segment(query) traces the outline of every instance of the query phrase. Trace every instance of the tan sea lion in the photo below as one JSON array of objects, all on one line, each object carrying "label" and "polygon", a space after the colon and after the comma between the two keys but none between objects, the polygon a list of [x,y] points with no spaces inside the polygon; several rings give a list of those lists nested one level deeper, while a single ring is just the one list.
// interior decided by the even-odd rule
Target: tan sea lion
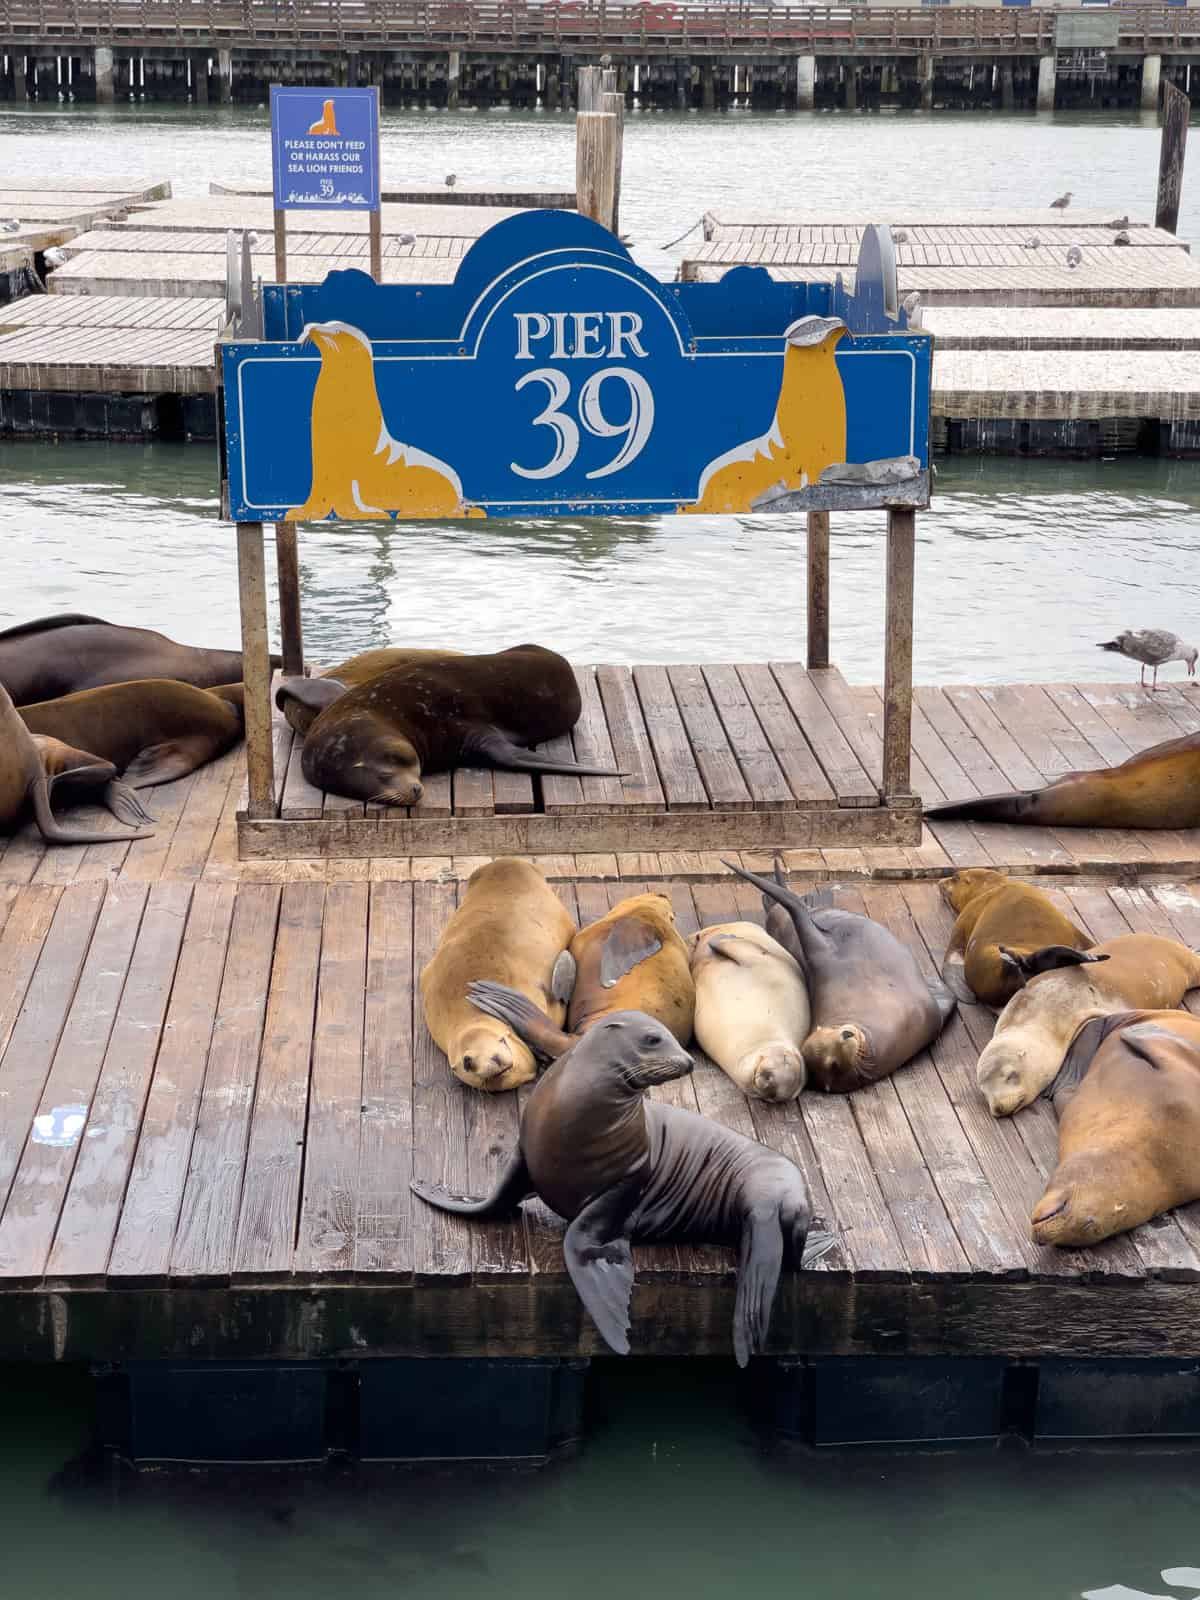
[{"label": "tan sea lion", "polygon": [[979,798],[927,808],[925,815],[932,819],[960,819],[1055,826],[1178,829],[1200,826],[1200,733],[1193,733],[1156,745],[1113,768],[1069,773],[1040,790]]},{"label": "tan sea lion", "polygon": [[[411,649],[400,647],[382,647],[363,652],[314,674],[308,681],[313,687],[306,701],[301,701],[293,691],[296,679],[283,679],[276,693],[276,702],[290,725],[303,737],[326,704],[330,704],[348,689],[357,688],[397,666],[458,655],[462,652],[443,649]],[[331,686],[327,691],[321,687],[325,682]]]},{"label": "tan sea lion", "polygon": [[912,953],[886,927],[865,916],[833,908],[827,890],[800,899],[777,880],[766,879],[726,860],[727,868],[762,889],[764,896],[779,903],[791,917],[803,956],[814,1026],[802,1050],[811,1085],[830,1092],[848,1092],[891,1075],[934,1040],[957,1005],[953,994],[937,979],[924,978]]},{"label": "tan sea lion", "polygon": [[32,733],[49,736],[91,752],[114,765],[127,784],[137,788],[170,782],[217,758],[243,737],[244,724],[242,683],[206,690],[172,680],[150,679],[110,685],[19,708],[19,715]]},{"label": "tan sea lion", "polygon": [[1033,977],[1007,1004],[997,1020],[994,1035],[979,1057],[976,1079],[994,1117],[1010,1115],[1034,1101],[1055,1078],[1074,1034],[1089,1018],[1137,1009],[1165,1009],[1178,1006],[1188,990],[1200,984],[1200,955],[1181,943],[1158,935],[1125,934],[1095,945],[1089,955],[1109,957],[1102,963],[1069,966]]},{"label": "tan sea lion", "polygon": [[492,654],[462,655],[452,652],[429,652],[428,658],[398,666],[348,691],[330,679],[291,678],[282,687],[302,704],[320,709],[303,742],[302,769],[308,781],[322,790],[375,803],[406,806],[417,804],[422,792],[421,775],[474,765],[537,772],[618,777],[623,774],[534,754],[530,748],[568,732],[579,718],[582,705],[578,683],[568,662],[553,651],[529,643]]},{"label": "tan sea lion", "polygon": [[695,995],[695,1038],[709,1057],[748,1095],[767,1101],[788,1101],[803,1090],[807,1076],[801,1048],[810,1031],[811,1012],[804,974],[796,960],[756,923],[734,922],[705,928],[689,939]]},{"label": "tan sea lion", "polygon": [[[244,676],[240,651],[197,648],[179,644],[162,634],[145,629],[121,626],[82,614],[63,614],[35,620],[0,631],[0,681],[18,706],[54,699],[87,689],[139,679],[173,679],[206,688],[240,682]],[[272,655],[272,664],[278,667],[281,658]]]},{"label": "tan sea lion", "polygon": [[117,781],[116,766],[86,751],[75,749],[56,739],[36,736],[26,727],[6,690],[0,685],[0,834],[13,832],[21,824],[27,807],[32,808],[40,832],[47,842],[80,844],[101,843],[147,837],[141,830],[102,832],[66,827],[54,817],[50,804],[50,795],[57,783],[101,791],[95,798],[126,824],[151,822],[133,792]]},{"label": "tan sea lion", "polygon": [[474,979],[491,979],[520,992],[543,1010],[556,1025],[563,1022],[575,968],[567,950],[575,931],[575,923],[538,868],[518,858],[501,858],[477,869],[469,878],[463,900],[443,931],[436,953],[419,976],[425,1021],[434,1040],[445,1053],[455,1076],[470,1087],[496,1091],[517,1087],[536,1076],[534,1056],[512,1029],[476,1008],[467,998],[467,987]]},{"label": "tan sea lion", "polygon": [[637,1012],[610,1013],[579,1040],[567,1040],[524,996],[486,982],[470,987],[476,1004],[515,1026],[529,1044],[554,1062],[533,1090],[521,1124],[518,1147],[492,1194],[481,1199],[452,1194],[443,1185],[413,1180],[413,1192],[441,1210],[478,1218],[505,1215],[534,1193],[569,1223],[562,1245],[567,1271],[606,1343],[619,1354],[628,1354],[634,1267],[631,1242],[727,1243],[740,1251],[733,1323],[734,1352],[740,1367],[765,1345],[780,1273],[785,1259],[799,1269],[812,1215],[804,1176],[792,1161],[704,1116],[644,1098],[648,1088],[689,1074],[694,1064],[670,1031],[657,1020]]},{"label": "tan sea lion", "polygon": [[1051,1092],[1059,1118],[1059,1165],[1031,1216],[1032,1238],[1039,1245],[1088,1246],[1135,1227],[1172,1208],[1200,1199],[1200,1018],[1181,1010],[1139,1010],[1090,1019],[1074,1037]]},{"label": "tan sea lion", "polygon": [[992,869],[965,869],[941,881],[939,892],[958,916],[946,951],[941,977],[960,1000],[1002,1007],[1032,975],[1076,962],[1093,960],[1084,954],[1094,942],[1052,903],[1048,896],[1031,885],[1018,882]]},{"label": "tan sea lion", "polygon": [[662,894],[646,893],[627,898],[576,935],[569,948],[576,965],[575,982],[568,1009],[567,1027],[571,1035],[581,1035],[604,1017],[620,1011],[638,1011],[650,1015],[670,1029],[684,1046],[692,1038],[695,998],[687,945],[677,931],[670,901]]}]

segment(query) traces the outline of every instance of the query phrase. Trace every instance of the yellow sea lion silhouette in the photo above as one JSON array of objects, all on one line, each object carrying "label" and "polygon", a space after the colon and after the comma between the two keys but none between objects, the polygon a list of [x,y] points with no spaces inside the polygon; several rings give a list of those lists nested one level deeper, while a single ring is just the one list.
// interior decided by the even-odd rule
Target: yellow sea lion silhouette
[{"label": "yellow sea lion silhouette", "polygon": [[311,125],[308,131],[309,135],[336,137],[340,137],[336,125],[334,103],[333,99],[326,99],[323,105],[323,113],[321,119]]},{"label": "yellow sea lion silhouette", "polygon": [[826,467],[844,462],[846,450],[846,411],[844,390],[834,357],[837,344],[848,330],[840,319],[808,316],[792,324],[785,332],[786,345],[781,385],[772,426],[767,433],[725,453],[710,462],[701,475],[697,502],[678,508],[685,513],[733,513],[749,511],[754,499],[778,484],[795,490],[816,482]]},{"label": "yellow sea lion silhouette", "polygon": [[450,517],[485,513],[464,507],[461,481],[453,469],[442,461],[390,436],[377,394],[370,340],[360,330],[340,322],[306,325],[299,341],[315,343],[322,356],[311,411],[312,480],[306,502],[288,511],[286,520],[387,518],[396,511],[419,517]]}]

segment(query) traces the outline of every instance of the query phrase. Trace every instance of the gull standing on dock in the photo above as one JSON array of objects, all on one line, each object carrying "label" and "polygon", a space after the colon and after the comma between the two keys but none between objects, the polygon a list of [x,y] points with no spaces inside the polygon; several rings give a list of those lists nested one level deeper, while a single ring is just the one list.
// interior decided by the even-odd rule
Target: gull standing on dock
[{"label": "gull standing on dock", "polygon": [[1068,191],[1050,203],[1050,209],[1060,209],[1064,210],[1069,207],[1072,197],[1072,192]]},{"label": "gull standing on dock", "polygon": [[1141,683],[1145,689],[1145,670],[1148,665],[1153,668],[1152,692],[1157,689],[1157,672],[1161,666],[1171,661],[1180,660],[1186,662],[1189,676],[1194,677],[1198,652],[1196,648],[1183,643],[1178,636],[1166,630],[1147,629],[1121,632],[1113,640],[1099,644],[1101,649],[1122,654],[1142,664]]},{"label": "gull standing on dock", "polygon": [[445,184],[447,188],[453,188],[457,181],[457,175],[453,173],[446,175]]}]

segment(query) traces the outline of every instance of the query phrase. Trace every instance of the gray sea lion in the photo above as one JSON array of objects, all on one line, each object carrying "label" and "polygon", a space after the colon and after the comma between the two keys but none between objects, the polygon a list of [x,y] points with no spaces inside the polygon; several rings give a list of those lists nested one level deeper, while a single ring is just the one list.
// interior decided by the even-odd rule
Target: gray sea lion
[{"label": "gray sea lion", "polygon": [[476,1005],[511,1024],[536,1051],[555,1060],[529,1097],[517,1150],[490,1197],[455,1196],[440,1185],[413,1180],[413,1191],[439,1209],[483,1218],[510,1213],[527,1195],[536,1194],[569,1223],[563,1243],[566,1266],[580,1297],[611,1349],[627,1355],[634,1270],[631,1242],[727,1243],[741,1250],[732,1337],[739,1367],[764,1347],[784,1254],[799,1268],[811,1215],[805,1179],[792,1161],[696,1113],[644,1099],[647,1088],[691,1073],[694,1063],[667,1028],[642,1013],[610,1014],[573,1043],[523,996],[494,984],[478,984],[469,991]]},{"label": "gray sea lion", "polygon": [[940,881],[940,894],[957,916],[942,971],[943,980],[961,1001],[976,1000],[994,1007],[1003,1006],[1032,975],[1063,966],[1105,958],[1085,955],[1094,942],[1040,890],[991,869],[973,868],[958,872]]},{"label": "gray sea lion", "polygon": [[1077,1032],[1050,1092],[1059,1116],[1059,1165],[1031,1216],[1032,1239],[1042,1245],[1088,1246],[1135,1227],[1168,1210],[1200,1198],[1200,1018],[1184,1011],[1128,1011],[1090,1020]]},{"label": "gray sea lion", "polygon": [[91,844],[146,837],[142,831],[100,832],[63,826],[54,816],[49,802],[56,783],[101,791],[95,797],[126,824],[150,821],[133,792],[118,782],[115,765],[55,739],[33,735],[26,727],[6,690],[0,685],[0,833],[12,833],[21,822],[27,806],[31,807],[42,837],[52,843]]},{"label": "gray sea lion", "polygon": [[304,737],[326,703],[338,698],[341,691],[359,687],[395,667],[410,663],[456,655],[462,652],[441,649],[390,647],[383,647],[365,651],[312,675],[319,680],[329,680],[339,692],[330,692],[318,687],[314,696],[302,701],[295,691],[296,679],[284,679],[276,692],[276,702],[295,731]]},{"label": "gray sea lion", "polygon": [[957,1005],[954,996],[939,979],[925,979],[912,953],[887,928],[865,916],[831,907],[827,890],[803,899],[780,884],[726,861],[730,870],[751,882],[788,911],[794,926],[808,984],[814,1026],[802,1050],[812,1086],[834,1092],[848,1092],[891,1075],[936,1038]]},{"label": "gray sea lion", "polygon": [[985,797],[926,808],[927,818],[1009,822],[1051,826],[1180,829],[1200,826],[1200,733],[1191,733],[1147,749],[1113,768],[1072,772],[1039,790]]},{"label": "gray sea lion", "polygon": [[472,765],[535,772],[606,776],[623,774],[531,753],[532,747],[568,732],[579,718],[582,700],[574,674],[566,659],[540,646],[525,644],[493,654],[465,655],[431,651],[429,658],[394,668],[349,691],[332,679],[295,678],[284,681],[276,701],[285,693],[319,711],[305,738],[301,766],[307,780],[319,789],[374,803],[409,806],[422,797],[421,775]]},{"label": "gray sea lion", "polygon": [[576,970],[568,1010],[568,1031],[579,1036],[610,1013],[638,1010],[663,1023],[685,1047],[692,1038],[695,997],[688,947],[676,929],[673,909],[666,895],[646,893],[623,899],[605,915],[578,932],[569,946]]},{"label": "gray sea lion", "polygon": [[207,691],[175,680],[149,679],[113,684],[18,708],[19,715],[31,732],[86,749],[111,764],[134,789],[165,783],[185,775],[222,754],[242,737],[244,724],[243,687],[239,682]]},{"label": "gray sea lion", "polygon": [[[112,624],[84,614],[65,614],[33,620],[0,632],[0,680],[17,706],[53,699],[87,689],[135,679],[173,679],[205,688],[242,681],[243,673],[241,652],[184,646],[157,632]],[[280,657],[271,657],[273,665],[279,666]]]}]

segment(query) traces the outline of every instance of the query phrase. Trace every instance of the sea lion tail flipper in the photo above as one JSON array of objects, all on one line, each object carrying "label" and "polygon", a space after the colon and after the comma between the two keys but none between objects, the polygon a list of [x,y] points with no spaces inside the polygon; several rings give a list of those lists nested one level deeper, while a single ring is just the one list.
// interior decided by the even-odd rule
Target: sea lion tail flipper
[{"label": "sea lion tail flipper", "polygon": [[941,982],[958,1001],[969,1004],[976,1003],[977,997],[965,979],[965,965],[961,954],[948,951],[941,970]]},{"label": "sea lion tail flipper", "polygon": [[1111,1032],[1128,1024],[1146,1013],[1130,1011],[1092,1017],[1077,1029],[1065,1053],[1056,1076],[1039,1097],[1053,1100],[1057,1111],[1061,1109],[1062,1102],[1071,1097],[1082,1082],[1100,1045]]},{"label": "sea lion tail flipper", "polygon": [[550,774],[620,778],[629,775],[623,771],[558,760],[531,750],[522,749],[500,732],[492,730],[471,739],[464,749],[463,764],[467,764],[466,757],[472,754],[481,756],[484,764],[506,769]]},{"label": "sea lion tail flipper", "polygon": [[[816,925],[812,918],[812,908],[807,897],[802,898],[772,879],[768,879],[722,857],[723,864],[736,875],[757,886],[764,893],[764,898],[781,904],[790,913],[802,946],[806,947],[811,941],[819,949],[830,945],[828,938]],[[829,890],[821,890],[818,895],[829,895]]]},{"label": "sea lion tail flipper", "polygon": [[196,735],[175,738],[147,746],[137,754],[124,770],[122,777],[126,784],[135,788],[154,786],[167,783],[189,774],[210,759],[213,754],[211,740],[204,736]]},{"label": "sea lion tail flipper", "polygon": [[[140,839],[150,836],[145,830],[97,831],[67,827],[60,823],[51,810],[49,797],[50,785],[44,773],[37,776],[29,789],[29,797],[32,804],[36,821],[43,838],[49,843],[78,844],[108,843]],[[73,778],[84,775],[79,771],[59,775]],[[104,765],[111,771],[109,764]]]},{"label": "sea lion tail flipper", "polygon": [[749,1211],[743,1223],[740,1246],[740,1258],[733,1324],[735,1359],[740,1369],[747,1366],[750,1355],[759,1353],[765,1345],[783,1259],[783,1236],[778,1208],[755,1208]]},{"label": "sea lion tail flipper", "polygon": [[601,954],[600,981],[603,988],[610,988],[645,960],[650,958],[663,948],[662,942],[653,929],[636,917],[626,917],[615,924],[606,936]]},{"label": "sea lion tail flipper", "polygon": [[626,1229],[630,1215],[643,1186],[642,1180],[627,1180],[591,1199],[569,1226],[563,1240],[564,1260],[573,1284],[606,1343],[616,1354],[629,1354],[630,1307],[635,1274],[629,1238]]},{"label": "sea lion tail flipper", "polygon": [[933,820],[970,820],[1012,822],[1030,821],[1029,811],[1044,791],[1018,791],[1008,794],[981,797],[924,808],[924,817]]},{"label": "sea lion tail flipper", "polygon": [[534,1190],[523,1156],[518,1149],[510,1159],[492,1193],[486,1197],[473,1197],[454,1194],[442,1185],[419,1179],[410,1180],[410,1189],[430,1205],[444,1211],[483,1218],[509,1214]]},{"label": "sea lion tail flipper", "polygon": [[1111,958],[1105,953],[1095,954],[1064,945],[1051,945],[1023,954],[998,945],[1002,963],[1010,970],[1016,972],[1025,980],[1043,973],[1079,965],[1105,961]]},{"label": "sea lion tail flipper", "polygon": [[551,997],[564,1005],[570,1002],[577,977],[577,964],[569,949],[565,949],[560,952],[552,971],[550,989]]},{"label": "sea lion tail flipper", "polygon": [[142,805],[136,791],[121,781],[114,779],[108,783],[103,792],[103,803],[116,819],[132,827],[154,824],[155,819]]},{"label": "sea lion tail flipper", "polygon": [[468,985],[467,997],[477,1009],[507,1023],[536,1054],[549,1061],[555,1060],[576,1042],[576,1036],[557,1029],[545,1015],[528,997],[516,990],[489,980],[478,980]]},{"label": "sea lion tail flipper", "polygon": [[[941,1016],[941,1025],[944,1026],[957,1007],[959,998],[951,986],[935,976],[926,980],[928,988]],[[971,1001],[976,1000],[974,994],[968,988],[967,992]]]}]

